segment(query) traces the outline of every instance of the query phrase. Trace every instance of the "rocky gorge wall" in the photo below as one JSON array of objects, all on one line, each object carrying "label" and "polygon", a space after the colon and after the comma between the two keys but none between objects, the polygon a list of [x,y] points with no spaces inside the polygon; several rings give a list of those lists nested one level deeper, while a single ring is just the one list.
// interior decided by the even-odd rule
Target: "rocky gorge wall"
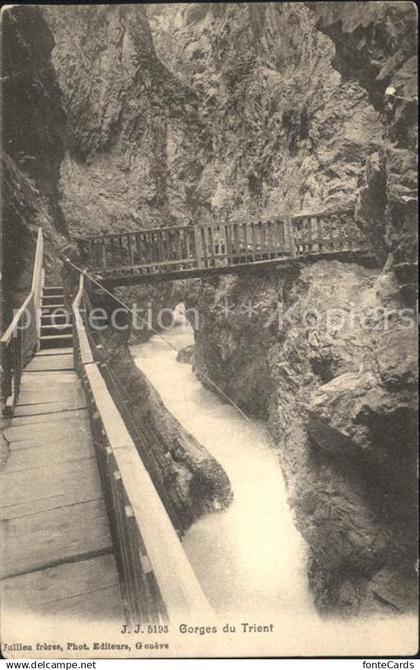
[{"label": "rocky gorge wall", "polygon": [[46,7],[44,11],[56,39],[53,60],[61,84],[68,121],[68,139],[66,155],[61,168],[63,207],[70,229],[75,234],[113,230],[118,231],[191,220],[191,184],[200,168],[200,152],[206,145],[205,129],[201,121],[197,96],[174,75],[156,56],[148,21],[146,7],[142,5],[99,6],[79,5],[75,6]]},{"label": "rocky gorge wall", "polygon": [[46,273],[52,278],[59,278],[59,265],[56,252],[68,241],[66,224],[60,207],[58,186],[60,165],[64,154],[65,116],[62,105],[61,93],[50,57],[55,42],[39,7],[15,7],[2,10],[2,211],[3,231],[2,240],[4,316],[6,321],[12,308],[20,304],[30,289],[37,231],[38,226],[43,226],[46,252]]},{"label": "rocky gorge wall", "polygon": [[[100,6],[45,6],[40,10],[48,38],[31,79],[38,82],[38,68],[50,76],[36,87],[37,91],[62,89],[62,106],[67,117],[65,141],[60,141],[62,118],[53,119],[53,166],[39,168],[40,183],[54,185],[53,202],[58,202],[71,235],[137,229],[145,226],[260,217],[353,207],[358,225],[368,234],[379,263],[376,268],[326,261],[301,266],[286,276],[275,272],[256,279],[237,277],[120,292],[125,299],[170,306],[182,298],[200,314],[194,358],[197,375],[205,382],[207,375],[248,412],[266,418],[286,477],[297,524],[309,546],[308,576],[319,610],[352,615],[378,609],[404,612],[413,607],[416,551],[415,488],[415,332],[406,319],[413,302],[412,272],[415,249],[415,89],[413,8],[410,3],[319,3],[220,3]],[[51,112],[59,98],[53,92],[40,101]],[[141,382],[132,382],[133,393],[145,393]],[[22,167],[11,155],[16,181]],[[24,182],[36,177],[25,163]],[[384,95],[390,85],[396,90],[392,100]],[[290,308],[296,319],[284,317]]]},{"label": "rocky gorge wall", "polygon": [[[415,561],[413,490],[414,483],[412,422],[415,416],[415,337],[399,312],[412,302],[409,273],[413,250],[412,100],[389,104],[383,95],[391,83],[404,98],[412,93],[413,18],[409,3],[362,4],[342,3],[332,8],[331,3],[192,3],[148,6],[49,8],[45,11],[57,43],[53,56],[63,91],[71,137],[61,171],[64,210],[71,230],[123,230],[148,225],[261,217],[354,207],[358,225],[369,235],[380,269],[324,262],[301,268],[288,277],[273,275],[255,281],[237,277],[184,285],[179,292],[160,287],[151,298],[153,305],[171,304],[183,294],[188,306],[199,309],[200,327],[196,332],[195,370],[205,383],[207,374],[248,412],[267,417],[287,480],[297,523],[310,548],[309,578],[319,609],[349,614],[383,608],[404,611],[412,605]],[[283,310],[317,309],[322,316],[320,323],[286,323],[279,329],[279,301]],[[347,315],[372,311],[369,325],[325,323],[327,310],[342,310]],[[227,303],[238,308],[227,316],[219,306]],[[252,304],[251,312],[238,314],[239,306]],[[386,309],[396,312],[390,319],[382,315]],[[140,294],[131,288],[130,298]]]},{"label": "rocky gorge wall", "polygon": [[[319,610],[351,615],[383,608],[403,612],[415,607],[417,578],[415,570],[417,552],[416,525],[416,333],[411,312],[404,310],[396,278],[389,273],[378,277],[378,270],[331,260],[301,267],[298,276],[273,276],[257,280],[232,278],[215,288],[208,286],[192,302],[200,313],[200,328],[196,331],[195,370],[205,384],[208,374],[222,390],[251,415],[267,417],[274,447],[278,450],[296,522],[309,547],[308,578]],[[229,304],[229,318],[219,307]]]},{"label": "rocky gorge wall", "polygon": [[[317,42],[322,44],[317,85],[324,103],[320,112],[305,118],[310,132],[316,127],[317,153],[326,156],[325,165],[336,173],[323,173],[322,165],[313,165],[309,139],[286,127],[279,153],[269,156],[275,165],[283,164],[282,181],[276,183],[276,195],[301,210],[323,209],[324,203],[354,203],[356,221],[369,238],[378,259],[379,269],[334,262],[318,262],[286,277],[274,274],[261,280],[230,278],[205,285],[200,292],[190,294],[188,304],[200,310],[200,328],[196,331],[195,370],[205,384],[208,375],[243,408],[256,416],[268,416],[274,447],[278,448],[298,526],[309,545],[309,580],[319,610],[349,615],[381,609],[404,612],[416,606],[417,513],[415,499],[416,477],[416,335],[413,302],[413,260],[416,254],[415,89],[414,79],[415,15],[411,3],[362,3],[307,3],[316,20],[312,24],[302,5],[284,11],[289,30],[272,30],[273,13],[280,22],[283,9],[272,7],[259,13],[257,26],[253,22],[252,7],[230,6],[223,32],[224,9],[201,10],[183,9],[193,17],[180,21],[171,46],[191,78],[204,79],[213,49],[219,54],[219,66],[225,68],[230,54],[256,43],[259,57],[267,44],[289,41],[281,67],[275,74],[281,85],[270,89],[271,97],[281,90],[285,116],[293,108],[295,120],[306,92],[314,99],[307,72],[316,78],[317,68],[311,70]],[[258,157],[258,143],[241,116],[235,113],[233,137],[241,136],[240,152],[248,140],[252,147],[247,166]],[[266,182],[252,201],[264,204],[263,213],[269,215],[270,187]],[[243,88],[238,107],[253,109],[252,85]],[[223,175],[238,155],[238,149],[225,138],[227,149]],[[312,29],[311,52],[302,54],[302,25]],[[237,208],[248,201],[242,191],[226,190]],[[217,23],[217,49],[207,47]],[[194,72],[192,55],[203,65],[203,73]],[[267,58],[273,70],[277,66],[274,47]],[[318,30],[330,36],[335,44],[322,42]],[[244,20],[236,34],[235,12]],[[200,26],[198,41],[194,42],[195,19]],[[389,85],[396,89],[391,99],[384,94]],[[342,127],[353,129],[351,142]],[[300,179],[304,166],[309,173],[303,183]],[[245,81],[256,86],[248,70]],[[334,79],[333,65],[342,76]],[[319,114],[329,121],[319,125]],[[263,106],[269,119],[272,108]],[[189,43],[181,42],[182,30]],[[307,184],[316,184],[311,194]],[[264,174],[260,163],[256,174]]]},{"label": "rocky gorge wall", "polygon": [[316,29],[314,18],[303,3],[193,3],[185,5],[154,5],[149,10],[150,24],[157,55],[200,98],[200,113],[211,135],[212,150],[196,188],[200,219],[234,219],[326,210],[354,204],[361,162],[365,154],[375,150],[380,140],[380,124],[377,111],[368,103],[366,92],[355,81],[343,81],[330,63],[334,50],[332,42]]},{"label": "rocky gorge wall", "polygon": [[417,98],[417,16],[414,4],[410,2],[356,3],[319,3],[310,6],[317,18],[316,27],[330,37],[335,45],[334,65],[344,78],[357,80],[368,93],[371,104],[379,112],[383,130],[378,150],[367,157],[359,191],[356,213],[359,222],[384,260],[390,255],[388,265],[395,270],[403,290],[416,282],[418,208],[417,203],[417,128],[418,103]]}]

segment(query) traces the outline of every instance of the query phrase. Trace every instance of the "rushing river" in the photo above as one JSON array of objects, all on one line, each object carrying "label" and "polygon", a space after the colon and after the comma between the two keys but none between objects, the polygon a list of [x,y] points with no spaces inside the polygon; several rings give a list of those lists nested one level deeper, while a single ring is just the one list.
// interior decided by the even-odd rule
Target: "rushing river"
[{"label": "rushing river", "polygon": [[[229,477],[234,495],[234,501],[226,511],[209,515],[195,522],[184,538],[183,544],[210,603],[217,609],[245,609],[254,606],[293,608],[310,607],[305,576],[304,544],[301,537],[295,529],[277,456],[268,444],[263,425],[252,425],[231,406],[203,387],[193,374],[191,365],[176,362],[176,353],[159,337],[154,337],[145,345],[139,347],[138,365],[159,392],[164,403],[185,428],[197,438],[220,463]],[[178,326],[165,333],[165,338],[179,349],[194,342],[192,330],[183,326]]]},{"label": "rushing river", "polygon": [[[287,653],[305,653],[301,633],[305,629],[306,653],[332,653],[334,647],[339,654],[346,639],[346,653],[377,653],[379,637],[389,628],[389,644],[393,636],[397,647],[391,646],[395,654],[415,621],[404,617],[404,633],[397,636],[391,620],[347,623],[321,621],[313,606],[306,579],[306,547],[293,522],[293,514],[287,502],[287,494],[277,455],[270,446],[263,423],[250,423],[230,405],[202,386],[193,374],[191,365],[176,361],[176,352],[157,335],[144,344],[132,346],[131,351],[136,363],[159,393],[165,405],[185,428],[217,459],[229,477],[235,499],[226,511],[207,515],[194,523],[183,539],[183,544],[201,585],[214,609],[225,616],[237,613],[260,613],[260,619],[281,621]],[[164,338],[177,349],[193,343],[193,331],[183,323],[164,333]]]}]

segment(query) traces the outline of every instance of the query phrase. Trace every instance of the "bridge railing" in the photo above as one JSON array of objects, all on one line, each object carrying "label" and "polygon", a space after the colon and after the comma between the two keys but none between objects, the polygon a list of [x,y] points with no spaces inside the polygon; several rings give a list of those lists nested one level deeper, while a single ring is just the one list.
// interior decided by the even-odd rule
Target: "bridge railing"
[{"label": "bridge railing", "polygon": [[88,238],[79,241],[81,249],[87,256],[89,265],[99,271],[111,271],[116,268],[122,273],[140,271],[144,274],[169,273],[198,270],[213,269],[269,262],[274,260],[353,251],[367,247],[366,242],[355,224],[352,209],[342,211],[302,215],[291,218],[286,216],[260,221],[242,221],[217,224],[198,224],[187,226],[154,228],[131,233],[127,232]]},{"label": "bridge railing", "polygon": [[97,269],[112,267],[140,267],[146,270],[154,271],[158,268],[183,269],[208,268],[254,261],[268,257],[273,258],[290,255],[291,251],[291,241],[288,237],[287,221],[283,219],[274,219],[269,221],[245,222],[232,222],[221,224],[197,224],[193,226],[164,227],[145,230],[133,233],[112,234],[78,240],[82,252],[88,256],[90,266]]},{"label": "bridge railing", "polygon": [[40,323],[40,309],[43,278],[43,255],[44,245],[42,228],[38,228],[32,283],[31,291],[14,315],[12,320],[0,339],[2,411],[7,415],[11,415],[20,393],[21,377],[23,368],[34,354],[38,347]]},{"label": "bridge railing", "polygon": [[148,622],[155,623],[187,617],[211,617],[211,610],[181,544],[180,540],[114,401],[92,351],[83,317],[85,308],[83,276],[80,276],[79,290],[73,304],[75,367],[81,377],[89,407],[89,412],[104,495],[110,520],[122,588],[123,600],[128,622],[132,625]]},{"label": "bridge railing", "polygon": [[334,212],[310,214],[296,216],[291,219],[295,256],[309,256],[363,250],[368,248],[367,241],[355,223],[353,209]]}]

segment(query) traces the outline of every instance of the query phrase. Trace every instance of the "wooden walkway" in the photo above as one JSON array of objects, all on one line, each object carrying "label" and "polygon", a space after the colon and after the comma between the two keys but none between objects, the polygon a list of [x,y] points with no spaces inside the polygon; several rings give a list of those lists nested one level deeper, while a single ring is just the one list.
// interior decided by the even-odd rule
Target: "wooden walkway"
[{"label": "wooden walkway", "polygon": [[[6,380],[2,387],[4,419],[0,447],[0,523],[1,571],[0,597],[2,630],[13,621],[20,627],[22,615],[28,614],[46,623],[48,619],[71,619],[79,624],[104,623],[136,625],[141,622],[159,623],[177,619],[182,615],[210,617],[211,610],[184,551],[179,537],[140,454],[145,448],[141,440],[137,448],[113,399],[97,362],[98,349],[92,349],[83,318],[88,303],[82,274],[70,315],[65,308],[63,286],[42,286],[41,296],[32,290],[1,339],[4,368]],[[36,318],[26,320],[28,304]],[[31,358],[30,354],[39,346],[40,350]],[[39,319],[37,305],[42,305]]]},{"label": "wooden walkway", "polygon": [[44,349],[36,354],[25,369],[22,376],[19,399],[13,418],[4,421],[3,433],[6,443],[6,461],[1,468],[0,507],[2,559],[1,607],[3,615],[25,609],[33,615],[75,617],[79,620],[124,621],[116,563],[89,424],[85,397],[78,377],[73,368],[73,348]]},{"label": "wooden walkway", "polygon": [[338,258],[345,260],[373,259],[367,241],[355,223],[353,211],[341,211],[293,217],[282,217],[264,221],[229,222],[220,224],[200,224],[145,229],[134,232],[115,233],[79,239],[81,262],[97,273],[105,285],[110,287],[197,277],[202,277],[237,272],[260,272],[275,268],[286,269],[297,261],[312,261],[324,258]]}]

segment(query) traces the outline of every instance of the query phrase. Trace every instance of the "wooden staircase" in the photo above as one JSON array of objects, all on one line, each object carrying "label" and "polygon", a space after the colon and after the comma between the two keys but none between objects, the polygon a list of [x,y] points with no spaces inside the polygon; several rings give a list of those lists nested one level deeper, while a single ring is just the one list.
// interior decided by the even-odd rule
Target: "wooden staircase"
[{"label": "wooden staircase", "polygon": [[63,348],[73,347],[72,320],[72,316],[68,311],[64,304],[64,295],[63,286],[44,286],[41,300],[40,349]]},{"label": "wooden staircase", "polygon": [[5,420],[1,436],[7,446],[5,460],[0,465],[2,480],[0,488],[0,544],[2,548],[0,571],[0,619],[9,625],[4,636],[19,635],[22,613],[30,612],[39,621],[44,615],[49,619],[106,622],[114,626],[122,623],[158,623],[198,612],[206,619],[213,615],[161,498],[140,455],[143,444],[134,443],[97,363],[81,316],[89,302],[84,290],[84,275],[79,276],[79,290],[71,307],[65,305],[63,286],[44,286],[42,229],[39,227],[31,290],[0,339],[2,359],[1,400]]}]

